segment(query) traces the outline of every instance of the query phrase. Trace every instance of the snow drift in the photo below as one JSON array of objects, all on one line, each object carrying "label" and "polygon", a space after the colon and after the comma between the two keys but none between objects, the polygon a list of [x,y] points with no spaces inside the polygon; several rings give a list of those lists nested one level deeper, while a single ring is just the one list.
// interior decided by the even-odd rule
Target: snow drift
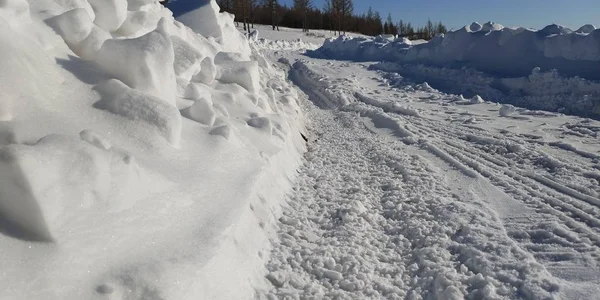
[{"label": "snow drift", "polygon": [[263,251],[268,247],[269,228],[278,219],[279,201],[288,188],[304,148],[301,135],[302,120],[295,90],[286,83],[283,72],[273,67],[236,29],[230,14],[220,14],[214,0],[199,1],[191,14],[202,19],[200,23],[183,18],[193,29],[173,19],[171,12],[153,0],[13,0],[0,2],[0,103],[0,254],[7,259],[1,262],[2,299],[238,299],[251,297],[257,288],[266,286]]},{"label": "snow drift", "polygon": [[354,60],[371,61],[388,61],[430,64],[439,66],[458,67],[464,66],[504,77],[526,76],[537,66],[543,70],[557,69],[561,74],[568,76],[578,76],[589,79],[600,79],[597,70],[600,64],[600,30],[589,30],[594,27],[586,26],[575,32],[559,25],[550,25],[540,30],[534,30],[523,28],[509,28],[495,23],[489,22],[482,25],[476,23],[434,38],[430,42],[414,45],[404,39],[367,38],[348,38],[344,36],[331,40],[327,40],[317,52],[329,57]]},{"label": "snow drift", "polygon": [[482,25],[477,23],[436,37],[425,43],[411,41],[404,38],[350,38],[343,36],[325,41],[324,45],[308,55],[360,61],[381,61],[371,68],[393,73],[386,76],[396,82],[406,79],[417,83],[428,82],[433,87],[447,93],[462,94],[469,97],[479,95],[488,101],[514,104],[527,108],[563,112],[584,116],[597,116],[600,111],[600,85],[594,81],[600,79],[597,71],[600,67],[600,31],[591,25],[587,25],[575,31],[558,25],[550,25],[538,31],[522,28],[508,28],[496,23],[489,22]]}]

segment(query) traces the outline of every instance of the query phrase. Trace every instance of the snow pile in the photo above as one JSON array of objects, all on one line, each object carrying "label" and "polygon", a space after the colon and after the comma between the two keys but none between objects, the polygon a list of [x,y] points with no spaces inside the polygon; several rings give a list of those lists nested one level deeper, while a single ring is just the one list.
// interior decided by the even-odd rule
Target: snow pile
[{"label": "snow pile", "polygon": [[313,43],[305,42],[300,39],[292,41],[278,40],[271,40],[260,38],[253,43],[260,49],[276,50],[285,51],[291,51],[314,50],[320,47],[318,45]]},{"label": "snow pile", "polygon": [[487,101],[513,104],[524,108],[566,113],[583,116],[589,116],[600,115],[600,83],[576,77],[569,78],[561,76],[557,71],[542,71],[538,68],[533,69],[528,76],[511,78],[494,77],[482,72],[467,68],[456,69],[435,67],[418,64],[399,64],[386,62],[371,65],[370,68],[386,72],[384,76],[388,78],[393,85],[402,86],[425,82],[442,92],[472,97],[478,94]]},{"label": "snow pile", "polygon": [[[267,283],[263,276],[264,255],[260,254],[268,246],[269,228],[276,221],[281,197],[286,192],[304,147],[300,133],[302,124],[296,93],[285,81],[285,72],[274,68],[259,52],[252,51],[246,38],[236,30],[230,14],[220,14],[214,0],[198,1],[196,9],[181,17],[192,29],[173,19],[172,12],[153,0],[0,0],[0,51],[0,179],[0,251],[6,258],[0,265],[4,287],[0,293],[2,299],[132,299],[247,298]],[[235,291],[223,287],[228,280],[236,285]]]},{"label": "snow pile", "polygon": [[597,70],[600,66],[600,30],[592,30],[593,27],[585,26],[575,32],[559,25],[550,25],[538,31],[522,28],[508,28],[496,23],[489,22],[482,25],[476,23],[434,38],[427,43],[416,45],[402,41],[379,37],[354,39],[346,37],[327,40],[321,48],[317,50],[317,54],[333,58],[363,61],[390,61],[408,63],[420,63],[439,66],[449,66],[456,67],[465,66],[500,76],[526,76],[535,67],[539,67],[543,70],[557,69],[560,73],[569,76],[579,76],[590,79],[600,79]]}]

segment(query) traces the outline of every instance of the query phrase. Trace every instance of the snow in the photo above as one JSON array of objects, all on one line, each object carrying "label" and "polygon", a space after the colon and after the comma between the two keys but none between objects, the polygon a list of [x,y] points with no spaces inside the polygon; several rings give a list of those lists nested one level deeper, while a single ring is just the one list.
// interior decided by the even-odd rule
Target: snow
[{"label": "snow", "polygon": [[[570,76],[569,71],[586,71],[597,49],[583,45],[594,42],[597,31],[589,26],[574,33],[559,25],[539,31],[505,28],[495,23],[476,24],[427,43],[388,36],[343,38],[325,42],[334,33],[283,28],[279,32],[259,24],[248,37],[238,31],[230,14],[220,14],[214,1],[171,1],[169,10],[152,0],[91,1],[83,0],[0,0],[0,100],[0,261],[1,299],[429,299],[592,299],[598,293],[600,240],[600,167],[599,122],[584,116],[599,112],[596,81]],[[524,65],[513,59],[508,64],[486,47],[497,43],[505,51],[532,44],[574,64],[567,69],[530,68],[518,76],[503,76],[460,63],[450,65],[398,60],[374,64],[361,61],[398,50],[431,58],[444,53],[467,54],[477,50],[506,69],[519,73]],[[346,55],[360,47],[365,54],[350,61],[327,60],[308,51],[323,43],[330,45],[347,41]]]},{"label": "snow", "polygon": [[516,109],[513,105],[508,104],[504,104],[499,110],[499,115],[503,117],[507,117],[510,116],[515,113]]},{"label": "snow", "polygon": [[2,289],[0,299],[243,299],[252,297],[256,289],[268,286],[264,265],[285,192],[289,191],[304,148],[302,114],[297,105],[297,93],[285,79],[285,73],[263,57],[234,26],[231,16],[215,11],[215,1],[203,1],[196,14],[211,17],[192,24],[193,29],[174,19],[171,12],[156,1],[12,0],[0,3],[0,49],[3,54],[0,65],[0,244]]},{"label": "snow", "polygon": [[[271,289],[260,294],[263,299],[429,299],[536,299],[543,298],[586,299],[595,297],[600,271],[596,264],[598,233],[598,202],[597,159],[600,149],[597,139],[600,123],[591,119],[539,110],[529,110],[515,104],[499,105],[495,99],[540,106],[553,93],[563,106],[569,94],[579,89],[593,91],[594,82],[560,76],[535,69],[529,78],[499,78],[469,69],[458,70],[421,65],[332,61],[293,50],[283,51],[276,47],[266,51],[271,59],[288,66],[290,79],[303,91],[308,102],[300,101],[306,112],[308,132],[308,151],[283,216],[268,267]],[[529,86],[532,96],[506,93],[500,97],[491,92],[491,81],[499,81],[515,90]]]},{"label": "snow", "polygon": [[127,2],[120,0],[112,0],[108,1],[104,0],[88,0],[93,9],[95,13],[94,23],[100,27],[110,32],[114,32],[122,25],[125,20],[127,16]]},{"label": "snow", "polygon": [[600,66],[600,52],[597,47],[600,31],[595,30],[585,34],[576,33],[565,27],[554,24],[537,31],[523,28],[509,28],[493,22],[489,22],[482,25],[476,23],[434,38],[427,43],[412,45],[404,41],[379,38],[350,38],[342,36],[328,40],[313,54],[331,58],[361,61],[385,61],[405,63],[417,63],[458,68],[464,66],[472,68],[498,76],[515,77],[528,75],[535,66],[545,71],[555,69],[565,76],[576,76],[596,80],[600,78],[595,70]]}]

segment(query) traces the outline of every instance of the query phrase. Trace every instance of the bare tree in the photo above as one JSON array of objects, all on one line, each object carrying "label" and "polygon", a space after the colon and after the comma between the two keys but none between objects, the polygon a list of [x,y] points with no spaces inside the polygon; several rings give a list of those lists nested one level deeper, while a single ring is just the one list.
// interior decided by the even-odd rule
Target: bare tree
[{"label": "bare tree", "polygon": [[294,7],[293,5],[294,10],[298,11],[302,16],[303,22],[302,20],[303,29],[304,33],[309,31],[308,20],[308,10],[313,6],[312,4],[312,0],[294,0]]},{"label": "bare tree", "polygon": [[279,32],[279,27],[278,23],[279,19],[278,13],[279,9],[279,5],[278,0],[264,0],[264,4],[268,9],[271,13],[271,20],[272,30],[273,30],[277,29]]}]

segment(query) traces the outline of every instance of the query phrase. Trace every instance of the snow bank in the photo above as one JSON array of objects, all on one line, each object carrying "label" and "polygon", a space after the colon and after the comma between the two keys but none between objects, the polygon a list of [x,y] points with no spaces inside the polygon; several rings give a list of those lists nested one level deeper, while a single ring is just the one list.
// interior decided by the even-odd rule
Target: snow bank
[{"label": "snow bank", "polygon": [[295,90],[285,81],[285,72],[272,66],[259,52],[252,51],[247,39],[236,30],[230,14],[220,14],[214,0],[200,1],[190,15],[201,17],[201,21],[186,19],[193,29],[174,19],[171,12],[154,0],[12,0],[0,2],[0,91],[0,254],[7,258],[0,263],[1,299],[250,299],[258,289],[267,287],[264,268],[269,241],[280,210],[280,202],[299,163],[305,144],[300,134],[303,124]]},{"label": "snow bank", "polygon": [[600,116],[600,83],[577,77],[570,78],[562,76],[556,71],[542,71],[538,68],[533,69],[528,76],[522,77],[504,78],[494,76],[468,68],[455,69],[451,68],[443,68],[418,64],[404,64],[384,62],[372,65],[369,68],[386,72],[385,76],[393,85],[402,86],[424,82],[443,92],[471,97],[478,95],[486,101],[510,104],[529,109],[559,112],[583,116],[596,117]]},{"label": "snow bank", "polygon": [[490,22],[482,25],[476,23],[434,38],[427,43],[412,45],[403,40],[378,38],[352,38],[341,36],[336,39],[327,40],[321,48],[317,50],[317,54],[333,58],[367,61],[390,61],[408,63],[420,63],[439,66],[456,67],[466,66],[496,75],[506,77],[527,76],[535,66],[545,70],[557,69],[561,74],[568,76],[578,76],[589,79],[600,79],[600,74],[596,71],[600,66],[600,30],[591,30],[592,27],[585,27],[575,32],[559,25],[550,25],[538,31],[522,28],[510,28]]},{"label": "snow bank", "polygon": [[314,50],[320,47],[319,45],[312,43],[306,42],[300,39],[292,41],[278,40],[270,40],[262,38],[254,40],[253,44],[257,46],[259,49],[263,49],[289,51]]}]

